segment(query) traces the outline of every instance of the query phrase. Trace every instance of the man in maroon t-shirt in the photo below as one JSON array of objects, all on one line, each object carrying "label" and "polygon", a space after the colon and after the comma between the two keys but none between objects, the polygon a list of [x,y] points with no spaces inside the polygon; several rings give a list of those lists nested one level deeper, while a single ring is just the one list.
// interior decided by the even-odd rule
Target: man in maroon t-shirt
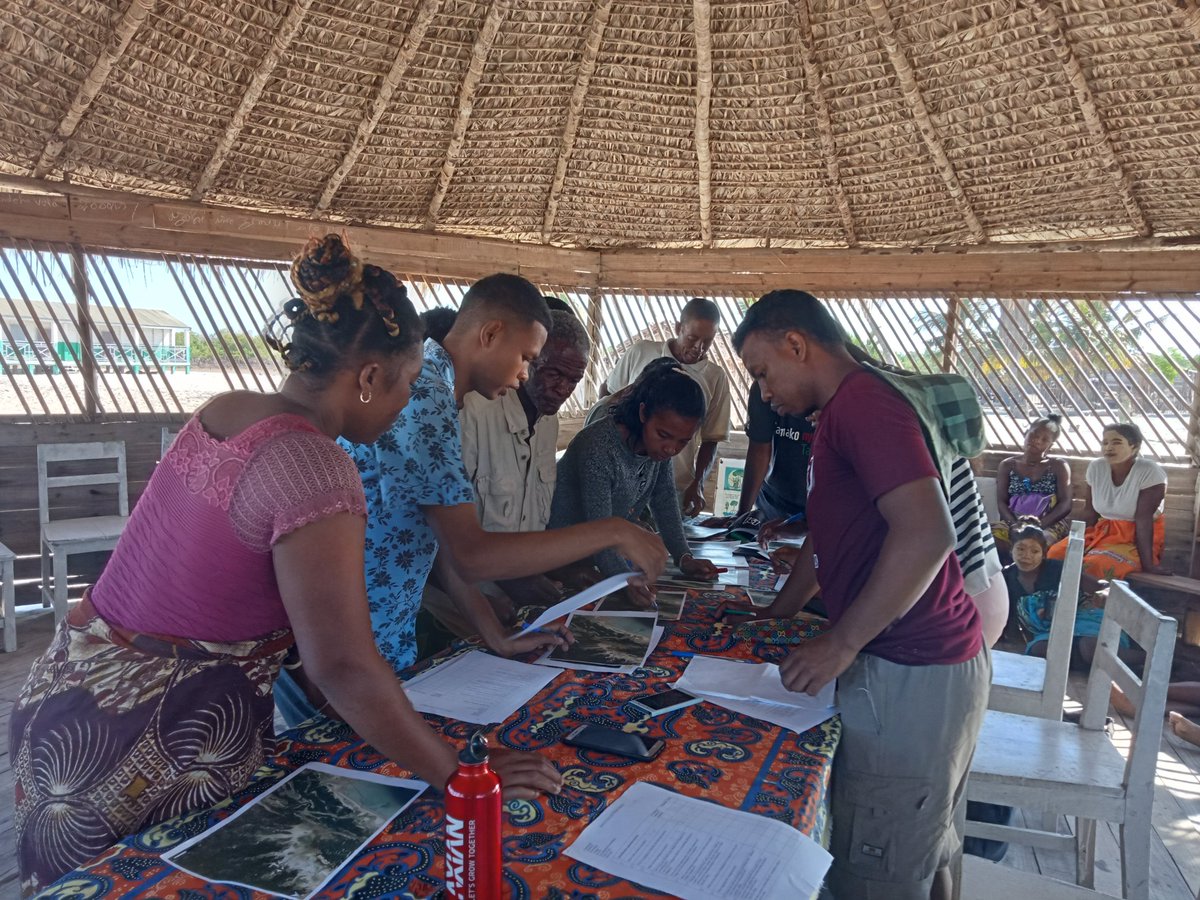
[{"label": "man in maroon t-shirt", "polygon": [[820,302],[802,291],[773,291],[752,306],[734,336],[734,345],[764,398],[779,414],[802,415],[821,410],[810,463],[808,505],[809,537],[786,584],[764,616],[793,616],[820,590],[832,627],[794,650],[780,666],[785,687],[812,694],[836,678],[843,731],[834,763],[831,891],[837,900],[926,900],[951,896],[960,854],[966,778],[987,699],[991,668],[975,605],[965,593],[954,549],[956,537],[938,473],[914,409],[891,386],[858,364],[845,350],[843,332]]}]

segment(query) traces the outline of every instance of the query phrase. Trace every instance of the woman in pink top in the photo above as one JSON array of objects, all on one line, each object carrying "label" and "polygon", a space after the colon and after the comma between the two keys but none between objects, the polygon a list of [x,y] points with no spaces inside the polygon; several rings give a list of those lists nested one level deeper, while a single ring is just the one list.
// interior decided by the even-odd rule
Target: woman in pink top
[{"label": "woman in pink top", "polygon": [[[403,287],[387,271],[360,263],[334,234],[307,246],[291,270],[300,297],[285,305],[285,336],[270,339],[291,371],[278,394],[231,392],[212,399],[187,423],[156,470],[101,578],[60,626],[49,649],[33,667],[12,716],[10,738],[16,796],[18,858],[24,891],[37,890],[100,853],[122,837],[185,812],[209,807],[243,788],[271,748],[272,683],[293,644],[305,661],[305,672],[342,718],[378,750],[439,788],[456,766],[456,752],[416,714],[371,634],[364,580],[365,502],[358,471],[333,438],[372,443],[388,428],[406,403],[422,363],[422,328]],[[535,754],[493,753],[509,798],[557,791],[561,780],[550,763]]]}]

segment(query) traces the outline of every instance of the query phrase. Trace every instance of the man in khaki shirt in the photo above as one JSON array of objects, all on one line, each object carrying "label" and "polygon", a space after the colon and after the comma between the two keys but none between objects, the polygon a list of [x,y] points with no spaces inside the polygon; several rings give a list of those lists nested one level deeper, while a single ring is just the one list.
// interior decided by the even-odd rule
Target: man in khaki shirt
[{"label": "man in khaki shirt", "polygon": [[[590,342],[585,328],[573,314],[555,303],[550,305],[553,325],[540,356],[530,367],[530,378],[516,391],[509,391],[492,402],[475,393],[466,394],[460,414],[464,468],[474,485],[481,524],[486,531],[518,532],[544,530],[549,518],[556,477],[557,413],[564,402],[569,398],[586,371]],[[543,575],[480,586],[492,601],[502,623],[512,619],[514,603],[558,601],[560,591]],[[445,628],[461,638],[474,634],[449,596],[427,584],[421,605]]]},{"label": "man in khaki shirt", "polygon": [[720,308],[711,300],[693,297],[684,307],[676,327],[676,336],[666,341],[639,340],[623,354],[601,389],[601,397],[615,393],[633,383],[647,364],[660,357],[673,357],[691,377],[699,383],[704,393],[706,412],[700,428],[684,451],[673,458],[673,470],[684,516],[696,515],[705,507],[704,482],[713,462],[719,441],[728,439],[731,404],[728,377],[721,366],[706,358],[720,324]]}]

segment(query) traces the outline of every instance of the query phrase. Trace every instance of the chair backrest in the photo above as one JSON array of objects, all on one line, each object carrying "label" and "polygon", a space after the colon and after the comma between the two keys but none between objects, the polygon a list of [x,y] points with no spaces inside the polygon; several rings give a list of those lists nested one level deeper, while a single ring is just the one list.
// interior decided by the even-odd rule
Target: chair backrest
[{"label": "chair backrest", "polygon": [[[1112,684],[1116,683],[1136,709],[1132,732],[1132,745],[1126,761],[1125,783],[1128,793],[1153,791],[1153,775],[1160,746],[1167,691],[1176,638],[1176,621],[1154,609],[1132,591],[1125,581],[1113,581],[1110,586],[1095,654],[1090,671],[1080,726],[1090,730],[1103,730],[1109,703]],[[1146,653],[1141,679],[1118,657],[1119,640],[1123,631]]]},{"label": "chair backrest", "polygon": [[1041,717],[1061,720],[1075,626],[1084,552],[1085,522],[1077,520],[1072,522],[1047,644],[1046,668],[1041,701]]},{"label": "chair backrest", "polygon": [[996,478],[989,476],[977,476],[975,480],[983,501],[984,509],[990,522],[994,523],[1000,521],[996,491]]},{"label": "chair backrest", "polygon": [[[109,484],[118,484],[118,506],[120,515],[125,516],[129,515],[128,489],[125,447],[124,441],[75,443],[39,444],[37,448],[39,512],[39,523],[45,526],[50,520],[49,492],[51,488]],[[108,459],[116,459],[116,470],[91,474],[50,476],[47,471],[51,463],[79,461],[98,461]]]},{"label": "chair backrest", "polygon": [[160,445],[160,460],[164,457],[178,432],[170,429],[164,426],[161,430]]}]

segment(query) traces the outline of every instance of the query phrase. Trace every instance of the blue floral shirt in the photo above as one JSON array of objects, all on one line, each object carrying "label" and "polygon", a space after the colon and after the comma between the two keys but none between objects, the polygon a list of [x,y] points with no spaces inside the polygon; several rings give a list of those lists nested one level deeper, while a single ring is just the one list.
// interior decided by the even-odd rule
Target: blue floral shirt
[{"label": "blue floral shirt", "polygon": [[475,503],[474,491],[463,464],[458,410],[455,402],[453,362],[442,346],[430,339],[424,344],[424,363],[408,404],[390,429],[372,446],[339,441],[357,464],[367,501],[368,519],[365,547],[367,589],[373,630],[379,650],[398,672],[414,662],[416,650],[415,623],[423,592],[439,544],[422,506],[449,506]]}]

